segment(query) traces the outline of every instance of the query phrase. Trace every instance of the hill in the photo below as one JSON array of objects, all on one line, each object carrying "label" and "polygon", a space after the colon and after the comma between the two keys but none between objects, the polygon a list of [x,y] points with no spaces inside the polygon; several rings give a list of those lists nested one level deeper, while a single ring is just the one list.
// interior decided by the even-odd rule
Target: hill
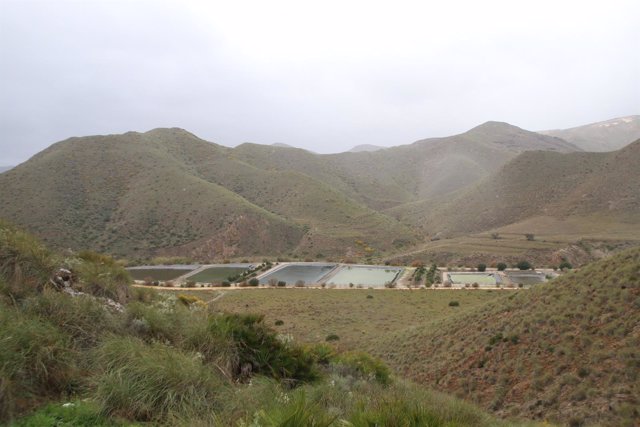
[{"label": "hill", "polygon": [[640,328],[640,248],[634,248],[532,289],[515,293],[468,312],[457,318],[441,320],[432,324],[418,323],[388,339],[386,344],[381,344],[379,353],[404,375],[420,382],[474,401],[499,414],[549,420],[574,425],[634,426],[640,422]]},{"label": "hill", "polygon": [[635,115],[608,120],[567,129],[563,129],[543,131],[539,132],[546,135],[555,136],[574,144],[584,150],[594,152],[603,152],[617,150],[634,141],[640,138],[640,115]]},{"label": "hill", "polygon": [[[608,153],[559,153],[538,151],[523,153],[504,166],[495,174],[475,185],[436,205],[428,200],[394,209],[394,215],[417,222],[423,221],[424,227],[434,233],[478,232],[502,227],[535,217],[569,218],[602,216],[622,222],[638,223],[640,211],[640,188],[635,184],[640,178],[640,139],[619,151]],[[434,206],[430,211],[426,206]]]},{"label": "hill", "polygon": [[410,231],[397,222],[352,200],[325,184],[299,172],[269,170],[248,164],[238,155],[239,151],[204,141],[181,129],[158,129],[143,133],[73,138],[56,144],[0,177],[0,198],[11,201],[0,206],[0,216],[25,226],[56,247],[91,248],[128,256],[147,256],[155,254],[187,254],[201,258],[224,258],[236,256],[288,253],[296,250],[301,254],[322,252],[344,254],[356,239],[362,239],[377,250],[388,250],[396,239],[411,239]]},{"label": "hill", "polygon": [[460,135],[426,140],[381,151],[319,155],[303,149],[245,143],[235,148],[228,148],[205,141],[182,129],[157,129],[144,133],[73,138],[57,143],[0,177],[0,197],[11,202],[0,205],[0,216],[21,224],[58,248],[90,248],[129,257],[146,257],[156,255],[188,255],[202,259],[273,255],[361,257],[365,255],[380,257],[410,247],[421,240],[424,231],[404,215],[387,209],[402,209],[418,200],[443,197],[485,178],[522,152],[533,150],[547,150],[560,153],[576,151],[576,147],[560,139],[533,133],[505,123],[488,122]]}]

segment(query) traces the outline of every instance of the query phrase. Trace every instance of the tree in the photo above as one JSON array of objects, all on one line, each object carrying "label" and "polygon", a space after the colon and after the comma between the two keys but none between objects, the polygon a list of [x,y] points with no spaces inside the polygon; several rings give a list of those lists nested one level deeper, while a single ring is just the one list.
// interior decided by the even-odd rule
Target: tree
[{"label": "tree", "polygon": [[498,271],[502,271],[506,270],[507,266],[507,264],[501,262],[497,264],[497,267]]},{"label": "tree", "polygon": [[259,280],[257,278],[253,278],[248,281],[249,285],[253,287],[257,287],[259,284]]},{"label": "tree", "polygon": [[572,269],[572,264],[565,260],[564,261],[560,263],[559,268],[560,270],[571,269]]},{"label": "tree", "polygon": [[486,271],[486,266],[487,268],[486,264],[482,263],[481,263],[477,265],[477,271],[482,272]]},{"label": "tree", "polygon": [[517,263],[516,266],[519,270],[529,270],[533,268],[533,267],[528,261],[524,260]]}]

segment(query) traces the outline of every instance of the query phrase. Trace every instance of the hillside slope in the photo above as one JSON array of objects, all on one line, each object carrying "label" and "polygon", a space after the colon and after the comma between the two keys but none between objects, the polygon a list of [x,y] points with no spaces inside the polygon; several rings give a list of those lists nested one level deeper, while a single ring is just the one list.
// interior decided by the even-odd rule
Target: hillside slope
[{"label": "hillside slope", "polygon": [[567,129],[563,129],[540,131],[539,133],[564,139],[586,151],[597,152],[603,152],[617,150],[634,141],[640,138],[640,115],[635,115],[608,120]]},{"label": "hillside slope", "polygon": [[351,200],[317,180],[298,174],[264,170],[241,161],[233,150],[204,141],[181,129],[157,129],[144,133],[74,138],[56,144],[0,177],[0,198],[9,202],[0,206],[0,216],[24,226],[57,247],[92,248],[130,256],[180,253],[205,258],[224,258],[233,256],[286,253],[300,248],[300,252],[345,250],[358,237],[380,251],[390,248],[395,239],[410,239],[410,232],[399,224]]},{"label": "hillside slope", "polygon": [[577,153],[525,152],[514,159],[493,175],[476,185],[458,193],[449,200],[427,200],[397,208],[387,213],[392,216],[421,225],[431,233],[475,232],[498,228],[536,216],[546,216],[558,218],[584,216],[602,216],[622,222],[638,223],[640,219],[640,174],[640,140],[618,151],[609,153]]},{"label": "hillside slope", "polygon": [[578,425],[634,426],[640,423],[640,275],[640,248],[634,248],[588,266],[578,272],[568,274],[547,284],[506,296],[455,319],[442,321],[424,328],[419,324],[397,334],[380,347],[380,355],[388,360],[403,374],[418,381],[475,401],[499,414],[551,420]]}]

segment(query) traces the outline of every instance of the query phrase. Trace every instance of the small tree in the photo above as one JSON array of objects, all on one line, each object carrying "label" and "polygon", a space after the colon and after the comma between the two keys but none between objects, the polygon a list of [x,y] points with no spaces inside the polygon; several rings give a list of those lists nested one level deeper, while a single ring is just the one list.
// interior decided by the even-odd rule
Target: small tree
[{"label": "small tree", "polygon": [[559,266],[560,271],[561,270],[565,270],[572,269],[572,264],[565,260],[566,261],[561,262]]},{"label": "small tree", "polygon": [[497,264],[497,269],[498,271],[502,271],[506,270],[508,264],[501,262]]},{"label": "small tree", "polygon": [[477,265],[477,271],[482,272],[486,271],[487,265],[483,263],[481,263]]},{"label": "small tree", "polygon": [[528,261],[524,260],[517,263],[516,266],[519,270],[529,270],[533,268],[531,264]]},{"label": "small tree", "polygon": [[249,285],[253,287],[257,287],[259,284],[259,280],[257,278],[253,278],[248,281]]},{"label": "small tree", "polygon": [[304,287],[305,285],[305,281],[303,280],[299,280],[295,282],[295,287]]},{"label": "small tree", "polygon": [[286,287],[286,282],[284,281],[278,281],[277,284],[278,287]]}]

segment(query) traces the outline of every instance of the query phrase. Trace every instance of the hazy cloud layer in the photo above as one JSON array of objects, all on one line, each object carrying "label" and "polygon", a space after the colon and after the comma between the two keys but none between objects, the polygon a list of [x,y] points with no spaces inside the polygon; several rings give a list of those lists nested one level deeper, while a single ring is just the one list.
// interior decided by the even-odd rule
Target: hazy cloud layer
[{"label": "hazy cloud layer", "polygon": [[160,1],[0,1],[0,7],[0,165],[19,163],[52,143],[68,137],[175,126],[185,128],[206,139],[228,146],[248,141],[266,144],[281,142],[321,152],[342,152],[357,144],[397,145],[428,137],[458,133],[487,120],[501,120],[529,129],[563,128],[640,112],[640,25],[640,1],[530,1],[438,2],[376,1],[253,1],[206,2]]}]

